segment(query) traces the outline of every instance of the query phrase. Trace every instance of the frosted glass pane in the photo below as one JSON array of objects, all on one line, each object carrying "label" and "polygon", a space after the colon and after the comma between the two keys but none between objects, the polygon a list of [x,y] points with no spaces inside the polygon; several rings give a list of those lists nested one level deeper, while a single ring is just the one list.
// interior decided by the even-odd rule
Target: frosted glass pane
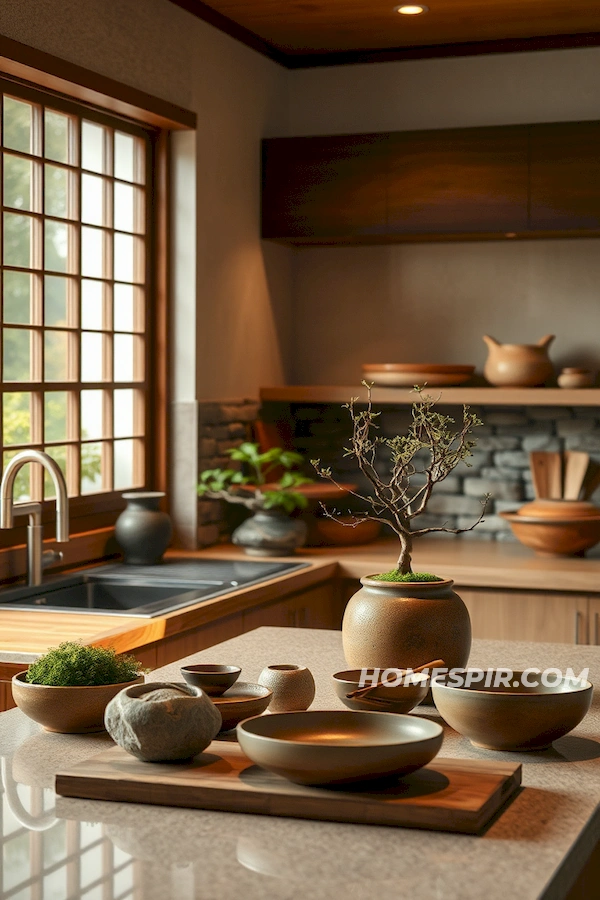
[{"label": "frosted glass pane", "polygon": [[65,218],[69,217],[69,179],[67,170],[63,169],[59,167],[46,164],[45,169],[44,194],[44,210],[47,215],[61,218]]},{"label": "frosted glass pane", "polygon": [[134,391],[129,388],[124,390],[114,390],[114,437],[126,437],[134,435]]},{"label": "frosted glass pane", "polygon": [[[13,497],[16,502],[20,502],[31,499],[30,466],[23,466],[17,474],[14,484],[13,493]],[[16,450],[11,452],[4,452],[3,457],[3,465],[5,468],[8,463],[19,451]],[[29,439],[22,442],[29,443]],[[28,858],[28,852],[25,858]],[[21,879],[23,874],[21,870]]]},{"label": "frosted glass pane", "polygon": [[103,328],[103,306],[104,286],[102,282],[83,279],[81,285],[81,325],[83,329],[95,330],[99,330]]},{"label": "frosted glass pane", "polygon": [[98,176],[83,174],[81,184],[81,213],[82,221],[90,224],[101,225],[108,224],[105,219],[104,187],[105,181]]},{"label": "frosted glass pane", "polygon": [[33,165],[31,161],[6,153],[4,157],[4,206],[25,210],[32,210],[32,173]]},{"label": "frosted glass pane", "polygon": [[134,440],[120,440],[114,442],[114,490],[122,489],[134,486],[133,468],[134,454]]},{"label": "frosted glass pane", "polygon": [[4,445],[26,444],[31,442],[31,394],[24,392],[8,392],[3,395],[3,441]]},{"label": "frosted glass pane", "polygon": [[3,380],[11,382],[31,381],[31,347],[33,332],[23,329],[4,328],[3,335]]},{"label": "frosted glass pane", "polygon": [[81,338],[81,380],[85,382],[97,382],[103,380],[103,335],[92,332],[83,332]]},{"label": "frosted glass pane", "polygon": [[115,283],[114,288],[114,327],[115,331],[131,332],[135,330],[135,309],[136,289],[131,285]]},{"label": "frosted glass pane", "polygon": [[48,830],[43,833],[43,857],[44,867],[47,868],[65,859],[67,855],[66,834],[66,821],[59,821]]},{"label": "frosted glass pane", "polygon": [[64,900],[68,896],[67,885],[67,871],[65,865],[43,878],[43,895],[44,900]]},{"label": "frosted glass pane", "polygon": [[115,382],[128,382],[134,380],[134,339],[131,335],[114,334],[114,378]]},{"label": "frosted glass pane", "polygon": [[44,224],[45,236],[45,268],[52,271],[65,272],[69,270],[69,226],[63,223],[46,220]]},{"label": "frosted glass pane", "polygon": [[32,152],[32,115],[33,109],[30,104],[4,96],[3,130],[3,142],[5,147],[11,149],[28,153]]},{"label": "frosted glass pane", "polygon": [[69,333],[62,331],[45,331],[44,336],[45,353],[44,364],[45,379],[48,381],[69,381],[68,370]]},{"label": "frosted glass pane", "polygon": [[128,235],[122,234],[114,234],[114,276],[115,280],[127,282],[132,282],[136,280],[134,276],[135,270],[135,251],[134,238]]},{"label": "frosted glass pane", "polygon": [[6,270],[3,274],[4,297],[3,306],[4,323],[27,324],[31,322],[31,276],[27,273],[10,271]]},{"label": "frosted glass pane", "polygon": [[68,302],[67,304],[69,279],[59,276],[46,275],[44,279],[44,324],[52,326],[67,325],[68,319]]},{"label": "frosted glass pane", "polygon": [[86,440],[104,437],[103,416],[103,391],[99,390],[83,390],[81,393],[81,439]]},{"label": "frosted glass pane", "polygon": [[98,229],[82,226],[81,233],[82,275],[90,277],[104,277],[104,232]]},{"label": "frosted glass pane", "polygon": [[82,122],[82,167],[91,171],[102,173],[106,171],[105,137],[105,130],[103,127],[87,121]]},{"label": "frosted glass pane", "polygon": [[68,396],[67,392],[59,391],[53,391],[44,393],[44,428],[45,442],[66,440],[68,436],[67,432],[68,422]]},{"label": "frosted glass pane", "polygon": [[[63,473],[67,481],[67,447],[54,445],[50,447],[45,447],[45,451],[57,462]],[[54,498],[56,495],[54,484],[48,472],[44,472],[44,499]]]},{"label": "frosted glass pane", "polygon": [[94,493],[102,489],[102,443],[86,443],[81,445],[81,494]]},{"label": "frosted glass pane", "polygon": [[25,267],[31,267],[32,234],[32,218],[10,213],[4,213],[4,262],[6,266]]},{"label": "frosted glass pane", "polygon": [[44,116],[45,120],[44,124],[45,132],[45,149],[44,154],[46,158],[61,162],[70,162],[69,153],[69,140],[70,120],[68,116],[49,110],[45,110]]},{"label": "frosted glass pane", "polygon": [[116,131],[114,138],[114,174],[116,178],[131,182],[138,179],[134,178],[135,171],[135,166],[136,144],[135,139],[130,135]]},{"label": "frosted glass pane", "polygon": [[131,186],[116,182],[114,186],[114,227],[119,230],[131,232],[138,230],[135,226],[135,204],[139,191]]}]

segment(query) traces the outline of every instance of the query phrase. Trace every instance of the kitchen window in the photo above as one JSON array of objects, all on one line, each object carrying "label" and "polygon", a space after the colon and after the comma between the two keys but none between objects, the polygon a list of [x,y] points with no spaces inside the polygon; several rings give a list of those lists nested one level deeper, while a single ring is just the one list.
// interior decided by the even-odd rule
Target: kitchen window
[{"label": "kitchen window", "polygon": [[[146,328],[150,306],[151,279],[147,260],[151,224],[148,217],[152,146],[150,133],[139,127],[8,83],[2,86],[1,170],[2,240],[1,252],[2,288],[2,466],[20,449],[33,446],[49,453],[63,468],[70,498],[104,495],[145,486],[147,471],[146,411],[149,391]],[[41,466],[29,466],[20,471],[15,488],[16,500],[51,498],[54,492],[50,479],[43,483]]]}]

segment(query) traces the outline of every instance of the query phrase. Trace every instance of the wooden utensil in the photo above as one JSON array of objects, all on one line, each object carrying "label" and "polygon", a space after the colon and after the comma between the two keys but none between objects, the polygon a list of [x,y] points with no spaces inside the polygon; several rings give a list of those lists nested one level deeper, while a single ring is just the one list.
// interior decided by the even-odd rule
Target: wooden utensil
[{"label": "wooden utensil", "polygon": [[581,451],[564,451],[564,477],[563,498],[567,500],[578,500],[590,461],[589,454]]},{"label": "wooden utensil", "polygon": [[546,453],[542,451],[534,451],[529,454],[530,467],[536,499],[544,499],[548,497],[548,479]]},{"label": "wooden utensil", "polygon": [[547,471],[548,498],[552,499],[562,499],[563,493],[563,465],[562,454],[558,452],[546,452],[547,459],[546,463]]},{"label": "wooden utensil", "polygon": [[[444,660],[438,659],[422,665],[413,669],[401,669],[397,670],[397,677],[403,677],[407,674],[418,674],[426,669],[439,668],[446,666]],[[357,699],[365,696],[371,691],[386,684],[385,680],[353,691],[346,695],[347,699]]]},{"label": "wooden utensil", "polygon": [[590,460],[583,484],[582,491],[584,500],[588,500],[594,492],[600,485],[600,465],[594,461]]}]

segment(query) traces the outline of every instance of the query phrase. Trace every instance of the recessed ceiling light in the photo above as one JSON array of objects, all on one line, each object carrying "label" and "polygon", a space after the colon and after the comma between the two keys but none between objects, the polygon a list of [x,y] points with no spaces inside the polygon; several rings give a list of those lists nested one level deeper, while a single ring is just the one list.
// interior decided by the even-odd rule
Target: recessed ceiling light
[{"label": "recessed ceiling light", "polygon": [[394,7],[394,12],[404,15],[417,15],[425,13],[429,11],[428,7],[424,5],[420,4],[410,5],[405,4]]}]

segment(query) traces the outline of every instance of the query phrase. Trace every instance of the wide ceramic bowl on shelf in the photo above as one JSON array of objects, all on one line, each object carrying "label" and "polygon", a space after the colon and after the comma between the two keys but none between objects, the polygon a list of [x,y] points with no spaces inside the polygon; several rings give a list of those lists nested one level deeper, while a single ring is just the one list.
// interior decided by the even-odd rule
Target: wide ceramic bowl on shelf
[{"label": "wide ceramic bowl on shelf", "polygon": [[508,521],[514,534],[520,542],[534,550],[538,556],[568,556],[581,555],[600,541],[600,509],[585,501],[539,499],[521,506],[520,510],[499,512],[500,516]]},{"label": "wide ceramic bowl on shelf", "polygon": [[412,387],[416,385],[441,386],[447,386],[460,385],[469,380],[475,370],[475,365],[446,365],[405,363],[401,364],[387,363],[381,364],[363,364],[362,369],[365,380],[379,386],[400,387]]},{"label": "wide ceramic bowl on shelf", "polygon": [[[485,749],[515,751],[544,749],[576,727],[586,714],[591,704],[593,687],[588,681],[562,676],[554,670],[549,670],[546,675],[529,672],[513,672],[507,685],[498,683],[496,676],[500,670],[488,670],[483,680],[468,682],[468,671],[435,677],[432,681],[432,693],[438,712],[451,727],[468,738],[474,745]],[[485,680],[490,680],[490,686],[485,686]]]},{"label": "wide ceramic bowl on shelf", "polygon": [[429,688],[429,676],[417,672],[408,679],[403,679],[397,684],[385,684],[374,688],[365,695],[354,698],[348,698],[348,694],[367,685],[361,684],[365,675],[369,677],[376,670],[350,669],[333,674],[334,689],[340,700],[351,710],[370,710],[400,714],[404,714],[409,712],[425,699]]},{"label": "wide ceramic bowl on shelf", "polygon": [[372,780],[392,776],[402,776],[421,768],[437,756],[443,740],[443,729],[438,723],[418,717],[376,712],[331,711],[327,710],[276,714],[247,720],[238,725],[237,736],[242,750],[254,763],[295,783],[310,785],[325,785]]}]

